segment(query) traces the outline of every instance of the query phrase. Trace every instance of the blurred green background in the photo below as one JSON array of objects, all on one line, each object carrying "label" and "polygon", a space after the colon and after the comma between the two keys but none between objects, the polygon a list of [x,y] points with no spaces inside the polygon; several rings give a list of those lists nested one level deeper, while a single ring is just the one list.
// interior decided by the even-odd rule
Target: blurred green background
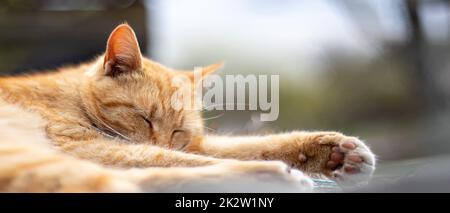
[{"label": "blurred green background", "polygon": [[0,72],[5,75],[53,68],[66,64],[81,62],[103,52],[108,34],[117,24],[127,21],[136,30],[143,52],[149,57],[170,67],[181,69],[189,69],[223,60],[227,63],[220,74],[280,74],[280,118],[273,122],[258,122],[258,112],[246,111],[205,111],[205,117],[219,117],[206,121],[210,131],[222,133],[251,134],[299,129],[306,130],[335,130],[364,139],[378,156],[380,165],[389,165],[396,161],[440,156],[450,154],[450,115],[449,110],[450,82],[450,0],[319,0],[315,1],[297,0],[278,1],[274,0],[151,0],[147,1],[129,0],[65,0],[6,0],[0,2]]}]

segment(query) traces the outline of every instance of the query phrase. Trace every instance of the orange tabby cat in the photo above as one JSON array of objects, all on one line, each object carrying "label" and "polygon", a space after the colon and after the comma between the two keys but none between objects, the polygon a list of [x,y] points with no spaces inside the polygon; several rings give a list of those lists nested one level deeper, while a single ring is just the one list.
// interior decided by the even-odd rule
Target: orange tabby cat
[{"label": "orange tabby cat", "polygon": [[[310,191],[313,182],[303,173],[324,175],[339,181],[357,183],[367,181],[375,169],[375,158],[367,146],[356,138],[333,132],[307,132],[297,131],[281,134],[262,136],[236,137],[204,135],[201,112],[194,110],[174,110],[170,105],[170,98],[175,91],[170,82],[172,78],[179,76],[193,77],[193,72],[183,72],[170,69],[141,56],[137,39],[130,26],[122,24],[112,32],[107,43],[106,53],[93,61],[72,67],[66,67],[56,71],[33,75],[0,78],[0,191],[56,192],[84,191],[89,192],[112,191],[169,191],[185,185],[200,183],[226,183],[230,181],[261,181],[266,184],[280,183],[301,191]],[[212,65],[201,69],[203,77],[221,65]]]}]

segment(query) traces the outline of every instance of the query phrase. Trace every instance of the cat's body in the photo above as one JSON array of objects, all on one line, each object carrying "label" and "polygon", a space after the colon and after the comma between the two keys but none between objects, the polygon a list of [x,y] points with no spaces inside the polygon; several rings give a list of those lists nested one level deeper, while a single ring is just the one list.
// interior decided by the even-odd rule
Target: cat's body
[{"label": "cat's body", "polygon": [[[261,175],[275,182],[297,186],[299,190],[308,191],[311,187],[311,181],[298,170],[288,171],[288,166],[313,174],[321,174],[341,180],[366,181],[375,169],[374,154],[358,139],[333,132],[294,132],[275,135],[243,137],[209,136],[203,134],[201,112],[196,110],[176,110],[170,107],[171,97],[175,90],[170,83],[174,77],[183,76],[191,80],[193,73],[172,70],[142,57],[133,30],[127,25],[119,25],[109,37],[106,54],[90,62],[76,66],[63,68],[58,71],[27,76],[0,78],[0,177],[0,191],[164,191],[176,185],[203,182],[242,180],[261,180]],[[218,68],[217,64],[200,70],[204,76]]]}]

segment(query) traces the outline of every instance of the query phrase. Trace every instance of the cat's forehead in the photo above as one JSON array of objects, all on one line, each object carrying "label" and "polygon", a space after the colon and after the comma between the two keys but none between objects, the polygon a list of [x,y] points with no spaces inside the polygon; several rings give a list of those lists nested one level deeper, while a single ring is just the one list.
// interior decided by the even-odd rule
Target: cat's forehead
[{"label": "cat's forehead", "polygon": [[176,70],[165,66],[156,62],[152,61],[148,59],[144,59],[143,62],[144,80],[140,83],[148,83],[159,88],[172,91],[171,87],[173,87],[173,83],[181,80],[185,81],[189,79],[186,74],[188,72]]},{"label": "cat's forehead", "polygon": [[147,58],[144,58],[143,61],[143,67],[144,71],[149,72],[152,74],[155,74],[155,72],[159,74],[170,74],[174,72],[174,70],[159,63],[151,60]]}]

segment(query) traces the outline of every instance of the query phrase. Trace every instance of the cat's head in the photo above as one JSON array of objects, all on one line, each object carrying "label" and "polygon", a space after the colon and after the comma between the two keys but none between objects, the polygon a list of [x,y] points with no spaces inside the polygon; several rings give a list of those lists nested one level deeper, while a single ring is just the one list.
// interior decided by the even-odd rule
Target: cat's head
[{"label": "cat's head", "polygon": [[[108,40],[105,55],[98,59],[91,69],[87,71],[86,80],[82,90],[83,103],[88,116],[96,127],[109,134],[127,139],[133,142],[152,143],[164,147],[175,149],[181,149],[191,141],[199,140],[203,133],[203,124],[200,110],[190,107],[178,108],[173,106],[173,98],[175,93],[180,91],[180,87],[174,86],[174,79],[185,80],[189,83],[193,81],[194,71],[182,71],[173,70],[145,58],[141,54],[135,34],[131,27],[125,23],[117,27],[111,34]],[[219,63],[195,71],[196,75],[204,76],[220,67]],[[194,98],[195,93],[192,92],[190,98]],[[188,86],[193,91],[195,86]]]}]

